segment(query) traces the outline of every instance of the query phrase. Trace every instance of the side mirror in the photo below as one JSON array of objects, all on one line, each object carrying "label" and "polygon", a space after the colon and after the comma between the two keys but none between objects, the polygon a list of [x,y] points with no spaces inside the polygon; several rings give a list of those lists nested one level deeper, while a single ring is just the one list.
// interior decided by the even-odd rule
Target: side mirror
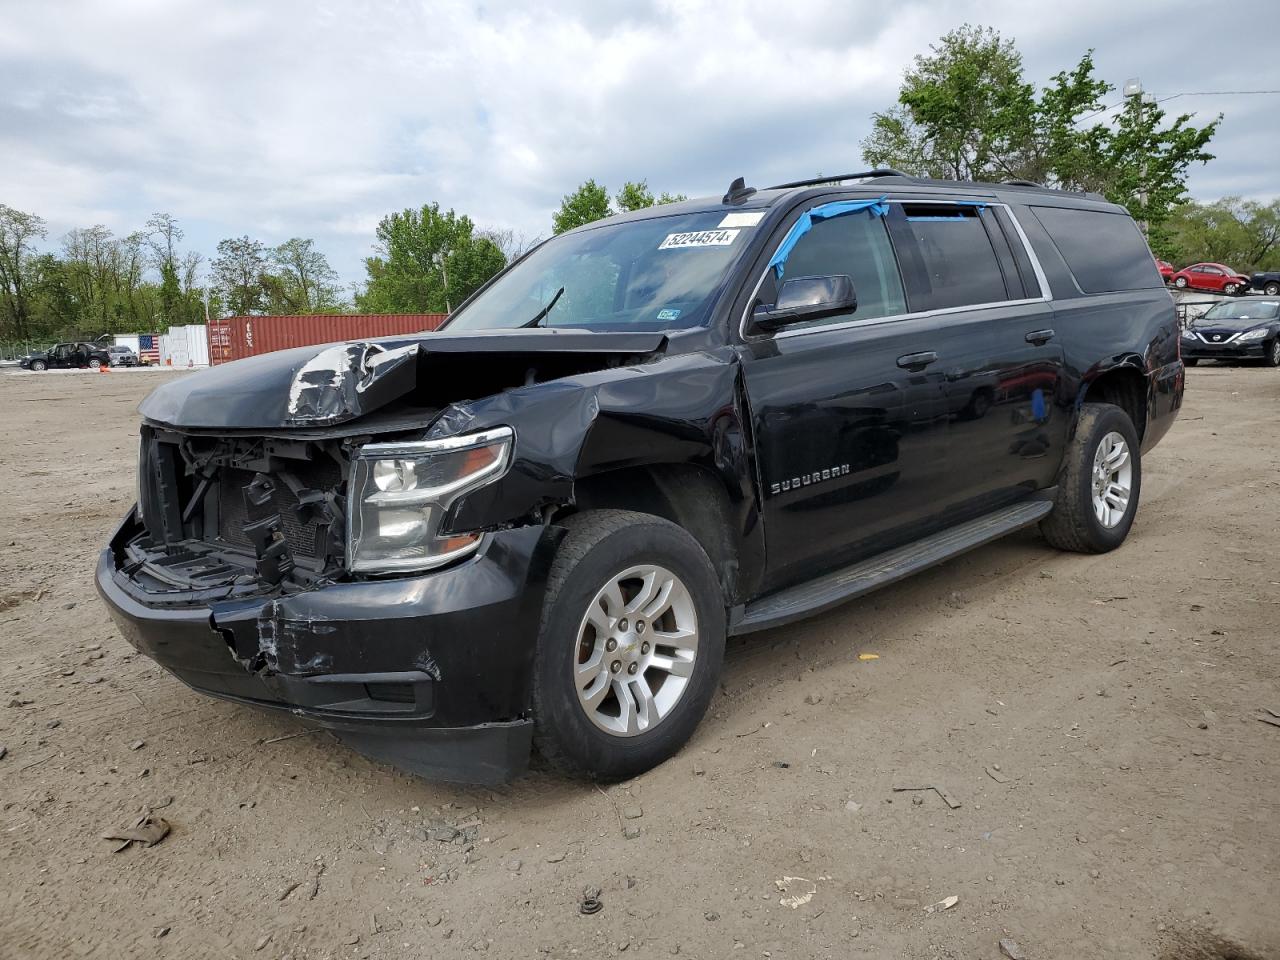
[{"label": "side mirror", "polygon": [[757,306],[753,315],[753,322],[762,329],[771,330],[793,323],[853,312],[858,304],[852,279],[847,275],[830,275],[788,279],[783,282],[775,304]]}]

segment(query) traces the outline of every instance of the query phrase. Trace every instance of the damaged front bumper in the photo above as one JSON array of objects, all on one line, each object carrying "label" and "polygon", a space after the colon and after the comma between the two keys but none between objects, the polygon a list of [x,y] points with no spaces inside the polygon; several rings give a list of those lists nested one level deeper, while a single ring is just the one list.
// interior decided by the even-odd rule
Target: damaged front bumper
[{"label": "damaged front bumper", "polygon": [[527,766],[532,734],[528,689],[545,576],[555,539],[554,528],[524,527],[489,533],[477,553],[455,566],[420,576],[344,582],[320,582],[291,592],[264,584],[261,591],[212,599],[208,591],[154,590],[154,582],[132,576],[125,547],[142,528],[131,512],[100,556],[95,584],[123,635],[133,646],[201,693],[269,709],[285,710],[329,729],[354,750],[431,779],[493,784],[519,775]]}]

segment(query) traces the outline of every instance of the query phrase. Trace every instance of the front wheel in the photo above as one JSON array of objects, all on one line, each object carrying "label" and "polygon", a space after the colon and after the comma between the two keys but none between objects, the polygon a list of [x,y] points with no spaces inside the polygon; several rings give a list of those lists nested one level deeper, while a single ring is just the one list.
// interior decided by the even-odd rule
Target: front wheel
[{"label": "front wheel", "polygon": [[1127,413],[1118,406],[1104,403],[1085,403],[1081,410],[1074,437],[1068,448],[1059,480],[1058,491],[1053,510],[1041,524],[1041,530],[1050,544],[1061,549],[1085,553],[1102,553],[1116,548],[1125,540],[1134,520],[1141,490],[1141,463],[1137,431]]},{"label": "front wheel", "polygon": [[87,364],[87,368],[96,372],[102,367],[102,362],[96,358],[91,358]]},{"label": "front wheel", "polygon": [[570,775],[611,780],[625,779],[640,774],[672,756],[692,735],[714,694],[723,659],[726,625],[723,595],[710,560],[696,540],[677,525],[651,515],[609,509],[571,516],[549,575],[535,657],[533,684],[535,744],[550,764]]},{"label": "front wheel", "polygon": [[1280,367],[1280,335],[1271,341],[1266,351],[1265,358],[1266,364],[1271,367]]},{"label": "front wheel", "polygon": [[46,362],[39,360],[31,361],[30,368],[33,371],[44,371],[46,368]]},{"label": "front wheel", "polygon": [[1234,283],[1226,283],[1223,288],[1224,293],[1229,296],[1235,296],[1240,286]]},{"label": "front wheel", "polygon": [[1267,296],[1280,296],[1280,282],[1273,281],[1265,283],[1264,292]]},{"label": "front wheel", "polygon": [[1174,281],[1174,286],[1180,289],[1185,289],[1188,285],[1188,281],[1186,277],[1177,277]]}]

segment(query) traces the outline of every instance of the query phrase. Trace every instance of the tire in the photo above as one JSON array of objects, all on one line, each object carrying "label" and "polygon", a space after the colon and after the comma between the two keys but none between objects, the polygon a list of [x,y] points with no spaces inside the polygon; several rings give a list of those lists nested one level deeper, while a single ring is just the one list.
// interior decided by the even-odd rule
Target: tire
[{"label": "tire", "polygon": [[1280,335],[1271,341],[1266,351],[1264,361],[1266,365],[1274,368],[1280,366]]},{"label": "tire", "polygon": [[[715,691],[723,662],[726,625],[724,598],[713,566],[697,541],[677,525],[652,515],[603,509],[575,515],[564,522],[569,531],[558,550],[549,575],[535,653],[532,691],[535,747],[554,768],[570,776],[617,781],[635,776],[670,758],[687,741],[702,718]],[[634,616],[610,616],[638,600],[643,589],[628,597],[628,585],[643,587],[640,575],[660,570],[648,595],[662,594],[658,585],[665,575],[676,581],[667,594],[667,606],[658,609],[659,620],[649,625]],[[643,637],[673,636],[691,624],[696,632],[692,656],[672,646],[644,641]],[[641,682],[652,693],[643,712],[634,693]],[[671,664],[693,664],[669,673],[653,662],[660,657]],[[587,617],[593,607],[600,623],[611,625],[598,633]],[[622,588],[611,603],[605,591],[620,581]],[[624,688],[632,706],[624,711],[621,698]],[[633,719],[629,731],[622,731],[628,713]],[[579,666],[585,668],[581,687],[577,682]],[[639,569],[635,579],[623,576]]]},{"label": "tire", "polygon": [[[1115,549],[1125,540],[1135,518],[1141,491],[1141,458],[1137,432],[1128,415],[1118,406],[1102,403],[1085,403],[1081,410],[1074,437],[1068,447],[1059,479],[1058,491],[1053,510],[1040,525],[1041,531],[1050,544],[1060,549],[1084,553],[1102,553]],[[1108,523],[1099,517],[1094,501],[1096,460],[1105,442],[1109,446],[1116,436],[1125,444],[1127,460],[1119,465],[1120,475],[1111,478],[1123,484],[1125,464],[1128,469],[1128,495],[1122,510],[1108,517]]]},{"label": "tire", "polygon": [[1188,281],[1186,277],[1178,277],[1174,279],[1174,286],[1180,289],[1185,289],[1188,285]]},{"label": "tire", "polygon": [[1199,358],[1189,358],[1183,360],[1184,366],[1191,367],[1197,366],[1199,362]]},{"label": "tire", "polygon": [[87,368],[92,370],[97,371],[102,367],[101,361],[96,358],[91,358],[87,364]]},{"label": "tire", "polygon": [[1238,284],[1232,283],[1228,283],[1224,285],[1223,290],[1224,294],[1228,296],[1235,296],[1239,289]]},{"label": "tire", "polygon": [[46,364],[44,361],[36,360],[31,362],[30,367],[31,371],[44,371],[46,368]]},{"label": "tire", "polygon": [[1272,281],[1268,281],[1264,286],[1263,290],[1266,295],[1274,297],[1280,295],[1280,282]]}]

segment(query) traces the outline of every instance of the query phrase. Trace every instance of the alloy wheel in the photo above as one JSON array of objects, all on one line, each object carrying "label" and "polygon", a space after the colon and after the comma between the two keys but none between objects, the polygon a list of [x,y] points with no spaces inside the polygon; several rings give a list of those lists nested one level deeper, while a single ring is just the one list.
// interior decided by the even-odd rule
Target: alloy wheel
[{"label": "alloy wheel", "polygon": [[1102,438],[1095,451],[1092,479],[1092,497],[1095,516],[1103,527],[1110,529],[1115,527],[1124,519],[1129,506],[1133,472],[1132,458],[1126,441],[1120,433],[1111,431]]},{"label": "alloy wheel", "polygon": [[573,681],[581,705],[594,726],[614,736],[631,737],[650,731],[670,715],[690,684],[699,640],[698,617],[691,593],[679,577],[664,567],[643,563],[629,568],[609,580],[595,595],[581,621],[577,634]]}]

